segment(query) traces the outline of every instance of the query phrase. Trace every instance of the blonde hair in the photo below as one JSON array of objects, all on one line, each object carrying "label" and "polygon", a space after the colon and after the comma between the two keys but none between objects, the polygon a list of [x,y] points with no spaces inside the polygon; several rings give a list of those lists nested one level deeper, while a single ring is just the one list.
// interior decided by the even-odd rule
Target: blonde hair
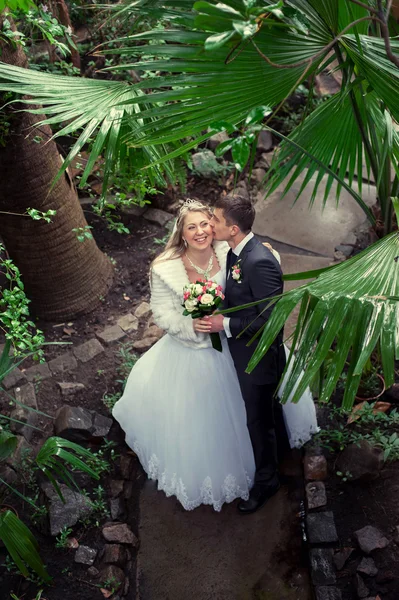
[{"label": "blonde hair", "polygon": [[186,249],[183,238],[183,230],[185,217],[190,213],[199,213],[197,212],[205,213],[211,219],[211,211],[209,207],[198,200],[192,199],[187,199],[181,208],[177,217],[173,230],[164,250],[153,262],[151,266],[160,261],[179,258],[183,255]]}]

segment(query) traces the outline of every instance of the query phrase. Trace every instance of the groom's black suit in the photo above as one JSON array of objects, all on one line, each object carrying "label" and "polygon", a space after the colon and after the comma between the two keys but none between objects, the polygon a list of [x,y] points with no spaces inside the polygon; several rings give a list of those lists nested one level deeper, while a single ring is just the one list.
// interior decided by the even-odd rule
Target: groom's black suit
[{"label": "groom's black suit", "polygon": [[[267,353],[250,375],[244,372],[256,347],[256,342],[247,347],[249,340],[270,317],[272,307],[260,314],[267,303],[263,303],[256,306],[236,311],[226,316],[230,317],[229,327],[232,337],[228,338],[229,347],[233,358],[246,408],[248,427],[254,452],[256,469],[255,484],[263,488],[274,487],[278,482],[276,440],[273,409],[273,396],[285,364],[285,354],[282,341],[282,331],[278,336]],[[279,263],[270,251],[254,237],[250,239],[241,251],[239,258],[230,251],[227,258],[227,272],[224,308],[230,308],[274,296],[283,292],[282,272]],[[239,261],[242,277],[239,283],[231,277],[231,267]],[[238,334],[248,327],[242,336],[237,339]]]}]

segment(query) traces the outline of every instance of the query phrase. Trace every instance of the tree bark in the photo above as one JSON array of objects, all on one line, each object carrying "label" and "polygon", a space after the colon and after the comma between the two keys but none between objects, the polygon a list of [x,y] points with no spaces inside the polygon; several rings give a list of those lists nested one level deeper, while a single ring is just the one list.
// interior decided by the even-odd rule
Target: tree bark
[{"label": "tree bark", "polygon": [[[106,295],[112,281],[112,265],[91,238],[80,243],[73,229],[87,226],[74,186],[65,173],[52,189],[51,187],[62,161],[55,142],[50,141],[52,132],[49,126],[35,127],[42,116],[17,111],[22,106],[14,107],[2,112],[10,123],[5,147],[0,146],[0,211],[19,214],[0,214],[0,234],[10,256],[21,270],[27,294],[32,302],[33,313],[46,320],[58,320],[72,318],[95,309],[102,297]],[[26,57],[20,45],[15,49],[0,41],[1,60],[9,64],[26,67]],[[28,207],[44,211],[54,208],[57,212],[51,223],[36,221],[26,216],[17,216],[25,213]],[[0,13],[0,28],[2,24],[2,17]]]}]

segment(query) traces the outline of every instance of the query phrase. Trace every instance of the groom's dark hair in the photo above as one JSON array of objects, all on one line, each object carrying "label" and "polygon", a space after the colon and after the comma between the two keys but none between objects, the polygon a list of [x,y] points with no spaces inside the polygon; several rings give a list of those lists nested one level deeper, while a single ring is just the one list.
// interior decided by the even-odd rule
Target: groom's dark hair
[{"label": "groom's dark hair", "polygon": [[222,210],[227,226],[236,225],[244,233],[249,233],[252,227],[255,217],[255,210],[251,200],[239,195],[232,196],[225,196],[218,199],[215,204],[214,207]]}]

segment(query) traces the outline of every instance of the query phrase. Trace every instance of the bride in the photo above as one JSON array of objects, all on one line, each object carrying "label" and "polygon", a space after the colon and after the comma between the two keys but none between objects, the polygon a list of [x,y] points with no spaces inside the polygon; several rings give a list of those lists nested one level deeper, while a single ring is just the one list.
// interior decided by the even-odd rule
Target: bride
[{"label": "bride", "polygon": [[[135,451],[149,478],[158,481],[158,489],[163,490],[167,496],[175,495],[186,510],[191,510],[202,504],[210,504],[218,512],[224,503],[239,498],[247,500],[253,483],[255,468],[253,453],[246,422],[246,413],[237,377],[226,339],[222,339],[223,353],[212,349],[211,340],[200,320],[183,315],[183,288],[190,282],[205,278],[210,279],[224,288],[226,276],[225,265],[229,247],[227,243],[214,241],[209,208],[198,201],[187,201],[180,210],[174,230],[164,251],[152,264],[150,276],[151,288],[151,306],[155,322],[167,334],[138,360],[129,376],[123,395],[113,408],[113,415],[125,432],[127,444]],[[313,401],[309,393],[305,414],[298,418],[298,411],[303,399],[295,406],[293,419],[298,421],[302,443],[310,438],[311,431],[316,429]],[[298,437],[287,425],[292,445],[297,445]]]}]

